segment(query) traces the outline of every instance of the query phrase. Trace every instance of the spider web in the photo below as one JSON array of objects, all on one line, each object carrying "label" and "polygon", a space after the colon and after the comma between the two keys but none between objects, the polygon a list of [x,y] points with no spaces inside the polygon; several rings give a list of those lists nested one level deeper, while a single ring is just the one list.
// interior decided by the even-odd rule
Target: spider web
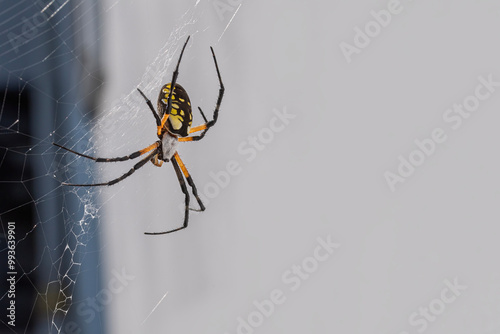
[{"label": "spider web", "polygon": [[[0,218],[4,237],[0,245],[0,259],[3,283],[12,277],[14,282],[0,296],[2,332],[70,333],[99,331],[102,327],[102,312],[94,312],[92,319],[81,324],[72,320],[82,316],[73,304],[94,298],[99,288],[99,269],[102,263],[101,254],[100,223],[107,198],[102,188],[72,188],[61,186],[62,181],[88,183],[108,177],[108,168],[52,146],[54,142],[87,154],[99,156],[126,154],[154,141],[154,122],[143,99],[133,88],[112,102],[101,98],[103,91],[109,91],[100,59],[108,33],[105,24],[120,16],[128,3],[121,1],[40,0],[34,2],[25,0],[3,5],[0,11],[0,76],[2,101],[0,108],[0,180],[2,199],[0,206]],[[211,2],[198,0],[173,22],[173,29],[166,30],[165,38],[157,43],[156,55],[145,68],[139,69],[133,86],[141,88],[154,103],[158,87],[171,79],[172,66],[187,36],[192,34],[191,44],[200,35],[212,32],[211,42],[215,43],[223,37],[239,7],[233,6],[233,16],[227,15],[218,29],[208,29],[212,26],[203,19],[207,12],[218,16]],[[15,265],[8,267],[9,250],[14,249],[8,242],[11,228],[15,247]],[[6,309],[15,301],[15,322],[11,323]],[[141,136],[122,136],[126,133],[149,134]],[[188,63],[193,56],[185,56]],[[122,173],[131,167],[127,165]]]}]

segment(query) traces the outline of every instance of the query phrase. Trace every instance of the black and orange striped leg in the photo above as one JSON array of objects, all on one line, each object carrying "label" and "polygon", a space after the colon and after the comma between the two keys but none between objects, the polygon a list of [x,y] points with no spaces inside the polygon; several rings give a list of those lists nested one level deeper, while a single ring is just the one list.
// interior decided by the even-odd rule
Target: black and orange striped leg
[{"label": "black and orange striped leg", "polygon": [[222,100],[224,95],[225,89],[221,76],[215,54],[213,49],[211,46],[211,50],[213,57],[220,86],[219,93],[213,115],[213,119],[208,122],[201,108],[199,106],[198,108],[201,114],[204,119],[205,123],[201,125],[190,129],[189,133],[194,133],[200,131],[204,131],[200,135],[196,136],[179,138],[179,141],[183,142],[190,141],[197,141],[202,139],[206,134],[209,129],[214,126],[218,118],[219,111]]},{"label": "black and orange striped leg", "polygon": [[167,231],[161,232],[146,232],[143,234],[150,235],[159,235],[166,234],[178,231],[187,228],[188,224],[189,216],[189,207],[190,197],[183,177],[183,173],[181,169],[177,163],[176,159],[172,159],[172,164],[176,173],[181,189],[185,196],[185,204],[184,221],[183,226],[178,228]]},{"label": "black and orange striped leg", "polygon": [[98,158],[83,154],[70,149],[58,144],[54,143],[53,144],[53,145],[68,151],[82,157],[93,160],[97,162],[115,162],[126,161],[132,159],[134,159],[142,155],[160,147],[161,143],[159,140],[151,145],[141,150],[132,153],[126,156],[113,158]]},{"label": "black and orange striped leg", "polygon": [[160,117],[155,110],[151,102],[142,91],[138,88],[137,89],[142,96],[145,100],[148,106],[152,112],[156,122],[157,126],[160,126],[161,124],[161,119]]},{"label": "black and orange striped leg", "polygon": [[180,63],[184,52],[188,42],[190,38],[190,36],[189,35],[184,44],[180,55],[175,69],[173,73],[171,82],[170,83],[170,90],[167,99],[167,109],[164,114],[163,114],[159,123],[159,125],[157,121],[157,134],[160,138],[164,131],[164,127],[167,120],[171,112],[172,106],[172,95],[173,95],[176,82],[178,76]]},{"label": "black and orange striped leg", "polygon": [[[169,115],[171,111],[172,105],[171,101],[175,86],[178,75],[178,72],[181,60],[186,47],[188,42],[190,38],[190,36],[188,36],[184,44],[180,55],[175,69],[173,73],[171,83],[170,81],[171,86],[169,87],[171,87],[167,100],[167,110],[165,115],[163,116],[164,118]],[[163,125],[164,124],[164,120],[162,120]]]},{"label": "black and orange striped leg", "polygon": [[134,165],[129,171],[118,178],[112,180],[107,182],[102,183],[88,184],[78,184],[62,183],[63,185],[70,186],[80,186],[84,187],[89,186],[87,187],[94,186],[110,186],[119,182],[123,180],[134,173],[137,170],[142,167],[148,162],[158,153],[158,149],[155,149],[143,159]]},{"label": "black and orange striped leg", "polygon": [[[168,114],[165,114],[161,119],[160,117],[154,109],[154,108],[151,102],[139,88],[136,89],[140,92],[139,93],[144,97],[148,106],[154,115],[157,127],[157,135],[160,137],[162,133],[162,130],[166,121],[168,117]],[[162,165],[160,163],[159,165],[155,163],[155,165],[160,166]]]},{"label": "black and orange striped leg", "polygon": [[204,138],[205,135],[208,130],[208,128],[205,128],[201,135],[195,136],[185,137],[181,137],[177,140],[180,142],[185,142],[198,141]]},{"label": "black and orange striped leg", "polygon": [[171,159],[176,161],[180,167],[182,171],[184,176],[186,179],[192,190],[192,192],[196,199],[200,207],[200,209],[194,209],[190,208],[190,210],[197,211],[204,211],[205,207],[198,194],[197,189],[186,167],[180,158],[180,157],[177,152],[174,155],[174,159]]},{"label": "black and orange striped leg", "polygon": [[186,137],[181,137],[178,139],[180,142],[195,141],[201,140],[205,135],[208,130],[213,124],[207,120],[203,112],[199,106],[198,108],[205,122],[206,123],[199,126],[193,127],[192,127],[189,132],[189,133],[193,133],[201,131],[204,131],[200,134],[202,135]]}]

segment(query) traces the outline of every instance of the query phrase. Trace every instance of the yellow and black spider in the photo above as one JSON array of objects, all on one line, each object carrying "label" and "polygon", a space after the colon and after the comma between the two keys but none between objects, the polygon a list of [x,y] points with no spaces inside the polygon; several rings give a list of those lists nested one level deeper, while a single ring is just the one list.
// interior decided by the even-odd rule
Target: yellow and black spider
[{"label": "yellow and black spider", "polygon": [[[56,146],[83,157],[99,162],[113,162],[130,160],[149,153],[146,157],[137,163],[126,173],[119,177],[108,182],[89,184],[77,184],[61,183],[68,186],[110,186],[123,180],[150,161],[155,165],[159,167],[165,162],[171,161],[175,171],[182,190],[185,196],[185,212],[183,226],[172,230],[161,232],[144,232],[148,235],[156,235],[165,234],[181,230],[188,226],[189,210],[189,203],[190,199],[184,178],[187,180],[200,207],[200,210],[190,209],[196,211],[204,211],[205,207],[198,195],[196,187],[186,167],[177,153],[178,142],[197,141],[203,138],[208,130],[216,123],[224,92],[224,87],[213,48],[211,50],[220,84],[219,93],[213,115],[213,120],[208,122],[200,107],[198,108],[205,122],[201,126],[192,127],[192,108],[187,92],[181,85],[176,83],[180,63],[185,49],[190,37],[188,36],[182,50],[170,83],[163,86],[160,91],[157,104],[158,114],[155,110],[151,102],[140,89],[137,89],[144,98],[156,121],[157,127],[157,133],[159,140],[143,149],[122,157],[112,158],[96,158],[75,151],[55,143]],[[201,135],[193,136],[188,135],[202,130]]]}]

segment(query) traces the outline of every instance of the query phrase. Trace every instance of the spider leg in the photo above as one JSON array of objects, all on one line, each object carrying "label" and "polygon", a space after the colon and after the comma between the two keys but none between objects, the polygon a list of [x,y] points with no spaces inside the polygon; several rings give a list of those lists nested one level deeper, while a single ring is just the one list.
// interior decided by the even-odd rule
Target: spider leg
[{"label": "spider leg", "polygon": [[215,110],[214,111],[212,125],[211,123],[210,127],[214,125],[217,120],[218,116],[219,109],[222,101],[225,89],[222,80],[218,65],[214,51],[212,47],[210,47],[214,61],[219,81],[220,85],[218,98],[216,104]]},{"label": "spider leg", "polygon": [[160,126],[161,124],[161,119],[158,115],[153,106],[151,102],[139,88],[137,88],[137,89],[141,95],[142,95],[146,102],[148,106],[152,112],[155,118],[157,126]]},{"label": "spider leg", "polygon": [[97,162],[115,162],[124,161],[137,158],[138,157],[150,151],[159,147],[161,142],[157,141],[151,145],[141,150],[132,153],[126,156],[114,158],[97,158],[80,153],[55,143],[53,143],[53,145],[68,151],[82,157],[93,160]]},{"label": "spider leg", "polygon": [[175,161],[177,162],[181,169],[186,179],[192,190],[192,192],[196,199],[200,207],[200,209],[191,209],[190,207],[190,210],[197,211],[204,211],[205,207],[198,194],[197,189],[188,171],[177,152],[174,155]]},{"label": "spider leg", "polygon": [[184,51],[190,38],[190,36],[188,36],[184,44],[180,55],[175,69],[173,73],[171,82],[170,83],[171,89],[168,96],[167,101],[167,110],[165,114],[162,118],[160,124],[158,124],[162,127],[158,129],[158,133],[160,133],[160,129],[162,128],[165,123],[167,118],[171,111],[172,105],[171,100],[172,96],[175,86],[178,75],[178,71],[181,60],[183,56]]},{"label": "spider leg", "polygon": [[176,173],[181,189],[185,196],[185,208],[184,221],[183,226],[178,228],[167,231],[161,232],[146,232],[143,234],[150,235],[159,235],[166,234],[178,231],[187,228],[188,224],[189,216],[189,205],[190,199],[186,184],[183,178],[183,174],[181,170],[181,169],[177,163],[176,159],[172,159],[172,164]]},{"label": "spider leg", "polygon": [[102,183],[88,184],[78,184],[62,183],[63,185],[70,186],[80,186],[84,187],[89,186],[110,186],[119,182],[123,180],[134,173],[137,170],[143,166],[148,162],[154,157],[154,155],[158,153],[158,148],[154,150],[143,159],[134,165],[128,172],[117,178],[107,182]]},{"label": "spider leg", "polygon": [[205,135],[209,128],[207,125],[208,121],[201,108],[199,106],[198,108],[205,122],[206,123],[199,126],[193,127],[192,127],[189,132],[189,133],[193,133],[204,130],[199,136],[183,137],[181,137],[177,140],[181,141],[179,142],[196,141],[201,140]]},{"label": "spider leg", "polygon": [[208,122],[205,116],[200,107],[198,107],[205,121],[205,124],[199,125],[201,126],[194,127],[190,129],[189,133],[192,133],[200,131],[205,130],[201,135],[189,137],[183,137],[178,140],[182,142],[189,141],[196,141],[200,140],[204,137],[206,133],[216,122],[218,118],[218,114],[225,90],[224,84],[223,84],[221,76],[215,54],[213,49],[211,46],[211,50],[213,57],[220,86],[219,90],[219,94],[217,100],[215,110],[214,108],[213,120]]},{"label": "spider leg", "polygon": [[169,115],[167,113],[163,118],[160,118],[154,109],[154,108],[151,102],[139,88],[137,88],[137,89],[142,96],[143,96],[146,101],[146,102],[153,114],[155,118],[157,126],[157,135],[161,137],[162,129]]},{"label": "spider leg", "polygon": [[[200,107],[198,107],[199,110],[206,124],[207,122],[208,124],[208,121],[205,115]],[[195,132],[197,131],[190,131],[190,133]]]},{"label": "spider leg", "polygon": [[169,116],[169,114],[165,114],[162,119],[161,122],[162,123],[158,126],[157,127],[157,135],[160,137],[162,133],[162,129],[163,129],[166,122]]},{"label": "spider leg", "polygon": [[[178,138],[179,143],[180,142],[184,142],[197,141],[202,139],[205,135],[208,130],[208,128],[205,128],[201,135],[197,136],[186,137],[182,137]],[[202,130],[197,130],[200,131]]]}]

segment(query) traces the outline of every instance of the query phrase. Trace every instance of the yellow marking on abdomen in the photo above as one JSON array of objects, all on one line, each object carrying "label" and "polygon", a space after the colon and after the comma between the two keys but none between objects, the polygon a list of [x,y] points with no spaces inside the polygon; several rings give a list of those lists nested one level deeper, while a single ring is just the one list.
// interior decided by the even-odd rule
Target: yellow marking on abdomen
[{"label": "yellow marking on abdomen", "polygon": [[183,122],[183,121],[182,117],[178,116],[173,116],[169,118],[172,126],[174,130],[178,130],[182,128]]}]

